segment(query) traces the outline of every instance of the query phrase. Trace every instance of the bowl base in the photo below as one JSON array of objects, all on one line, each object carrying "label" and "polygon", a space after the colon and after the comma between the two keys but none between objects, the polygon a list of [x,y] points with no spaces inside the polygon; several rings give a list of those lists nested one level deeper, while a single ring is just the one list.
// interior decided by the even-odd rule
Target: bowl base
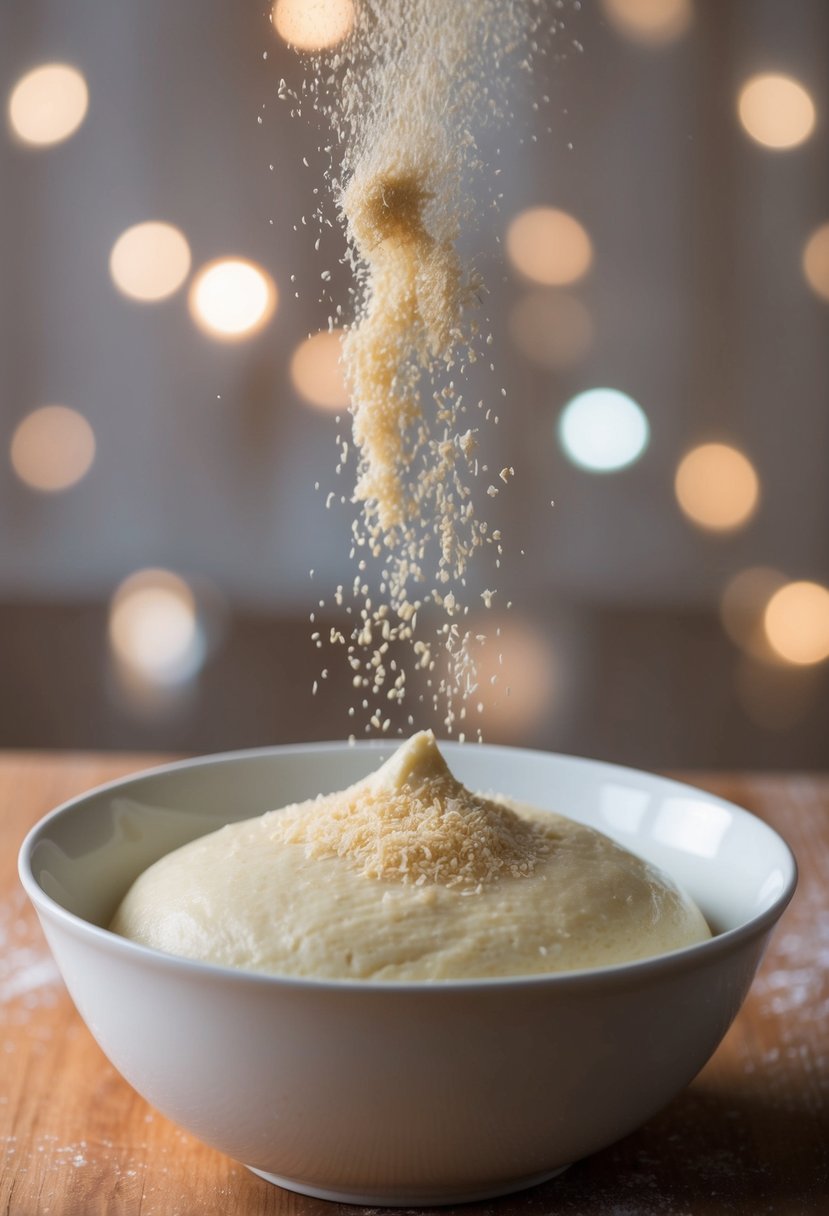
[{"label": "bowl base", "polygon": [[245,1167],[264,1180],[285,1189],[315,1198],[354,1205],[374,1207],[423,1207],[453,1205],[462,1203],[484,1201],[533,1187],[554,1178],[569,1167],[565,1164],[552,1170],[529,1176],[507,1179],[480,1190],[461,1187],[449,1190],[426,1189],[387,1192],[380,1189],[368,1192],[353,1192],[320,1188],[249,1166]]}]

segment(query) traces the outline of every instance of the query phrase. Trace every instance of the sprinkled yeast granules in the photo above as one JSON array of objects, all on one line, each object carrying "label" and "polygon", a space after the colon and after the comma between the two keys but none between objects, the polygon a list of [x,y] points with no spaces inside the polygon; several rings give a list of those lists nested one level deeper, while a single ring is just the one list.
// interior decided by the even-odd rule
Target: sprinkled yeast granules
[{"label": "sprinkled yeast granules", "polygon": [[[404,701],[408,670],[423,670],[448,732],[461,726],[476,683],[473,651],[484,639],[469,626],[468,575],[471,561],[481,551],[497,569],[502,537],[488,526],[478,499],[500,492],[476,453],[480,426],[493,412],[482,402],[467,403],[463,394],[468,367],[482,355],[486,342],[477,313],[483,290],[482,279],[457,251],[458,236],[473,223],[481,198],[496,201],[497,171],[482,162],[477,141],[484,127],[506,123],[518,72],[528,69],[546,7],[542,0],[356,0],[353,31],[334,53],[318,58],[304,88],[333,127],[340,164],[330,172],[334,196],[345,229],[354,277],[354,317],[343,340],[343,362],[351,396],[353,446],[342,445],[341,459],[354,459],[352,550],[357,572],[351,588],[338,587],[335,601],[351,618],[344,629],[331,629],[330,641],[344,645],[357,700],[351,716],[365,715],[365,730],[390,728],[389,704]],[[495,593],[490,587],[482,597],[488,608]],[[394,657],[403,642],[409,661]],[[428,630],[418,623],[429,614]]]},{"label": "sprinkled yeast granules", "polygon": [[275,819],[272,839],[305,846],[306,856],[313,858],[344,857],[364,877],[418,886],[436,884],[477,892],[502,878],[529,878],[540,860],[550,855],[556,832],[522,817],[508,807],[467,790],[450,772],[430,731],[413,735],[375,774],[342,792],[287,808]]}]

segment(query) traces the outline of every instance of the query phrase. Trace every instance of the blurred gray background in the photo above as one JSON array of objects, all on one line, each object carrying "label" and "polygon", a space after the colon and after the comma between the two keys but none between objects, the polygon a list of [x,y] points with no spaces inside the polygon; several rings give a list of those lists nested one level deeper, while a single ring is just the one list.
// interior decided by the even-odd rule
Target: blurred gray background
[{"label": "blurred gray background", "polygon": [[[487,740],[556,748],[644,766],[825,767],[829,764],[829,399],[829,5],[813,0],[587,0],[565,4],[550,52],[517,82],[510,128],[481,137],[504,197],[463,242],[486,276],[496,378],[470,387],[499,407],[498,451],[517,476],[498,501],[508,551],[501,582],[514,607],[497,618],[511,693],[489,693],[481,724]],[[325,511],[326,493],[337,490],[335,437],[349,430],[330,346],[302,347],[349,298],[341,233],[302,222],[317,206],[325,161],[319,118],[278,98],[281,79],[296,89],[309,60],[286,45],[278,24],[303,18],[259,3],[0,0],[0,91],[7,113],[0,139],[0,745],[8,747],[135,748],[198,751],[347,735],[351,684],[334,673],[311,695],[326,656],[313,646],[308,614],[350,577],[347,512]],[[558,423],[568,401],[593,388],[614,388],[636,402],[648,420],[648,445],[623,468],[591,469],[591,427],[580,454],[568,450]],[[219,284],[220,304],[239,298],[233,341],[205,328],[199,275],[221,259],[244,260],[250,278]],[[716,442],[721,462],[686,466],[686,490],[675,479],[687,453]],[[126,231],[152,221],[179,233],[143,230],[119,263],[112,250]],[[266,284],[272,308],[256,320],[258,287]],[[57,63],[75,72],[34,78],[28,73]],[[607,415],[601,441],[613,448],[614,415]],[[441,723],[411,706],[422,726]]]}]

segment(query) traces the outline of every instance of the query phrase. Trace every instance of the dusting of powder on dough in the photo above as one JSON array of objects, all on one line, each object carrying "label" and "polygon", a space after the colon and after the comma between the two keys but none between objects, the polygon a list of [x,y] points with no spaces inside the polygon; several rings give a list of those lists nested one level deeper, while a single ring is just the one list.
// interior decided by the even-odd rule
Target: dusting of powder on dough
[{"label": "dusting of powder on dough", "polygon": [[343,792],[287,809],[277,815],[272,839],[286,843],[305,845],[307,857],[343,857],[363,876],[422,885],[427,882],[478,889],[505,876],[516,878],[532,875],[538,860],[550,852],[553,837],[538,824],[521,818],[516,812],[467,790],[451,774],[430,731],[415,734],[377,772]]},{"label": "dusting of powder on dough", "polygon": [[227,826],[168,855],[140,875],[123,900],[112,925],[114,931],[169,953],[276,975],[411,982],[539,974],[598,967],[663,953],[711,936],[699,909],[665,876],[597,831],[555,814],[472,793],[452,777],[431,734],[423,732],[404,744],[378,771],[345,790]]}]

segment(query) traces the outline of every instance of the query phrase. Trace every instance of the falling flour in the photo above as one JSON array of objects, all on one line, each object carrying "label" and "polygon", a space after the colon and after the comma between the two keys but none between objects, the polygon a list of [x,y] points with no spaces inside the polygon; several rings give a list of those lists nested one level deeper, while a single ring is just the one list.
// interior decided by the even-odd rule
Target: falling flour
[{"label": "falling flour", "polygon": [[[357,0],[350,36],[335,51],[317,59],[303,89],[333,128],[338,163],[329,174],[354,273],[354,320],[345,329],[342,357],[351,399],[353,445],[341,442],[341,465],[356,460],[351,552],[357,571],[351,588],[338,588],[335,600],[352,617],[345,629],[332,629],[329,640],[345,647],[365,730],[390,728],[389,709],[405,697],[409,671],[424,672],[448,731],[459,728],[477,681],[473,651],[485,637],[470,626],[467,581],[472,560],[482,550],[500,565],[501,536],[488,526],[474,489],[487,470],[477,455],[479,426],[469,421],[470,405],[480,407],[482,423],[492,415],[483,402],[467,403],[463,393],[469,367],[481,357],[486,342],[477,311],[483,292],[483,280],[458,252],[458,236],[473,223],[482,198],[495,202],[494,174],[479,154],[480,131],[509,119],[516,80],[538,50],[541,22],[550,27],[549,7],[536,0]],[[400,644],[408,649],[408,658],[393,657]]]}]

